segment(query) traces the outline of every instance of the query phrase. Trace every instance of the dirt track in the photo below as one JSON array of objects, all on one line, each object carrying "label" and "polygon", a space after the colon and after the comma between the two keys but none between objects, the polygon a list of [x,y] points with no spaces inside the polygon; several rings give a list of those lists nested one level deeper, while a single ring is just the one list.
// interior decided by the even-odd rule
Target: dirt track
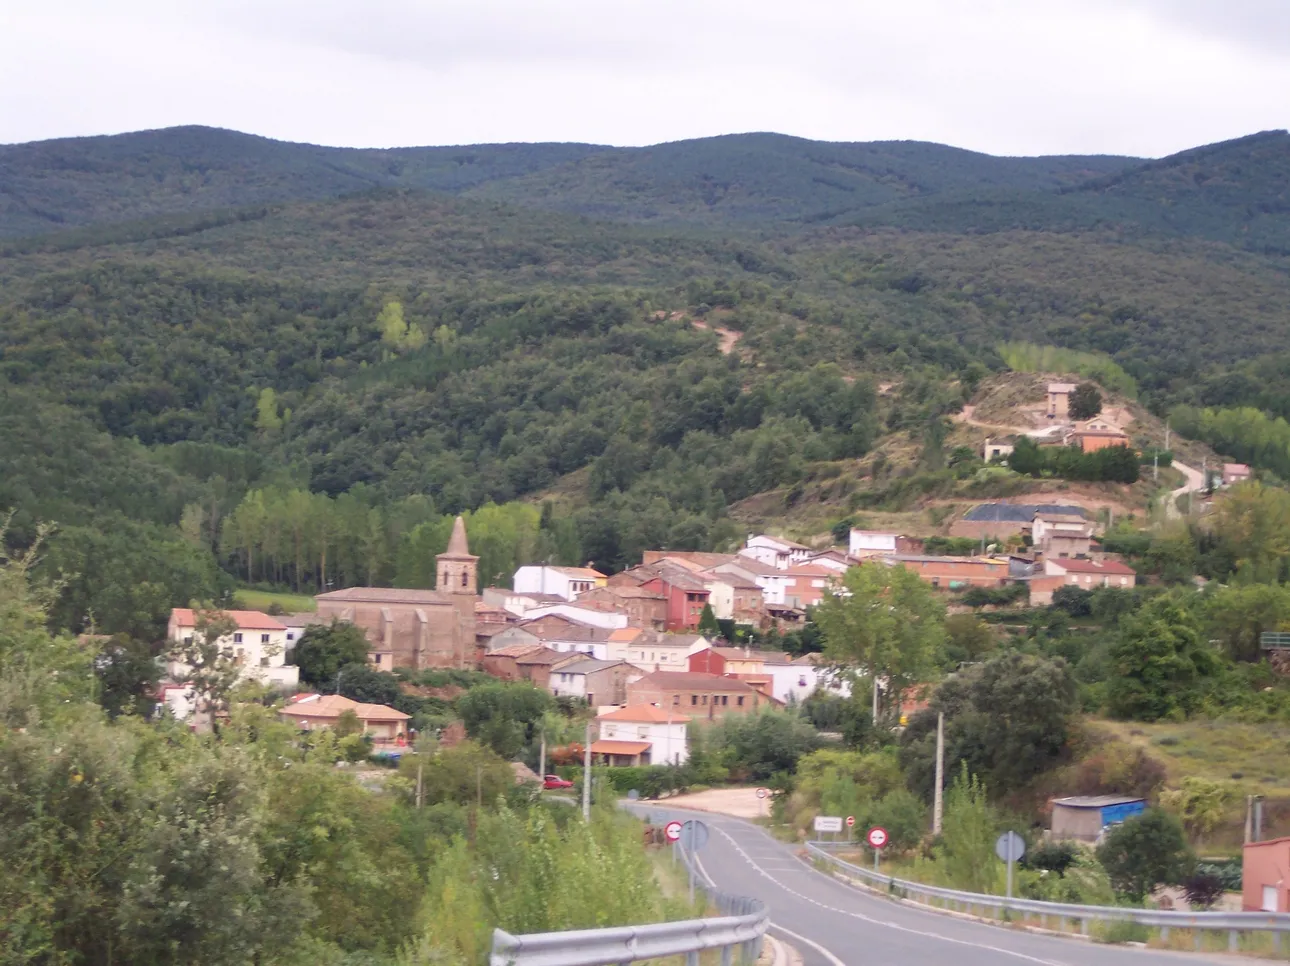
[{"label": "dirt track", "polygon": [[664,804],[748,819],[753,819],[768,814],[769,800],[757,799],[755,788],[723,788],[670,797],[663,800]]}]

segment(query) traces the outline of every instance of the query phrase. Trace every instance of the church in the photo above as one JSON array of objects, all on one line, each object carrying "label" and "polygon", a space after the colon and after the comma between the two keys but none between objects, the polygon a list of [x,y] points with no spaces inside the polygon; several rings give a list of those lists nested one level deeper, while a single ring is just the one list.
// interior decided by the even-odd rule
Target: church
[{"label": "church", "polygon": [[478,557],[470,554],[463,517],[457,516],[446,551],[436,557],[438,590],[352,587],[315,596],[318,616],[328,621],[335,619],[352,623],[364,630],[371,647],[369,656],[374,666],[386,672],[396,667],[416,669],[439,668],[467,668],[475,665],[475,648]]}]

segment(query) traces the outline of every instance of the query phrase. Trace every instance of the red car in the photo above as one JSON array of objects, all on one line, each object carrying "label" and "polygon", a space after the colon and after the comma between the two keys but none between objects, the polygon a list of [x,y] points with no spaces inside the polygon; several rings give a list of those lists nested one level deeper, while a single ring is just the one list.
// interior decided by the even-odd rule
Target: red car
[{"label": "red car", "polygon": [[556,775],[545,775],[543,785],[544,790],[551,790],[570,789],[574,787],[572,782],[561,778]]}]

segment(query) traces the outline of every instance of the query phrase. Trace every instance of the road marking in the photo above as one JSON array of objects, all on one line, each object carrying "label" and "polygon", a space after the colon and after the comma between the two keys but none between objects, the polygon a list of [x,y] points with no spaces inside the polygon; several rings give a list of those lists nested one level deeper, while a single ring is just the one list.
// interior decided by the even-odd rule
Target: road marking
[{"label": "road marking", "polygon": [[783,926],[772,922],[769,928],[781,933],[796,941],[804,944],[813,948],[827,959],[834,966],[847,966],[839,958],[822,945]]},{"label": "road marking", "polygon": [[[769,922],[768,928],[774,929],[792,938],[808,945],[824,956],[834,966],[846,966],[846,964],[824,946],[812,940],[774,922]],[[695,853],[695,866],[706,882],[714,888],[717,888],[715,882],[707,871],[700,857]]]},{"label": "road marking", "polygon": [[[794,890],[776,878],[756,863],[731,835],[722,828],[715,828],[755,870],[785,891],[824,910],[852,917],[868,923],[906,933],[940,940],[948,943],[982,949],[1046,966],[1066,966],[1058,961],[1044,959],[993,945],[954,938],[939,933],[902,926],[894,922],[879,920],[854,911],[830,906]],[[699,862],[698,866],[707,880],[713,882]]]}]

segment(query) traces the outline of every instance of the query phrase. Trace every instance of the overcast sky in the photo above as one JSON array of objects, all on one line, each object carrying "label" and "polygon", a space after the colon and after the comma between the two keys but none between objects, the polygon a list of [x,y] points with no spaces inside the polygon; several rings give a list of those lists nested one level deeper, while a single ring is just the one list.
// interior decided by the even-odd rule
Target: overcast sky
[{"label": "overcast sky", "polygon": [[188,124],[215,125],[283,139],[336,145],[381,146],[517,141],[577,141],[631,145],[743,131],[774,131],[828,140],[921,139],[1003,154],[1106,153],[1159,156],[1192,146],[1290,124],[1290,0],[204,0],[0,0],[0,143]]}]

